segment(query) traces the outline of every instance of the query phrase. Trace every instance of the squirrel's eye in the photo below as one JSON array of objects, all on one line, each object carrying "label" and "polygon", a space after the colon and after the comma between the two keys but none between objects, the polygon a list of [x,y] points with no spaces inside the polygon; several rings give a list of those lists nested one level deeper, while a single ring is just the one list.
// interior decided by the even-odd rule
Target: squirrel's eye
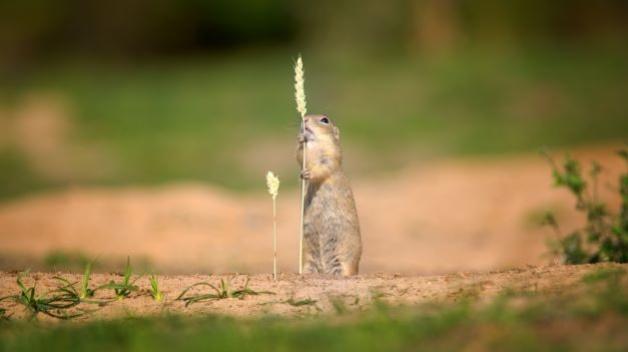
[{"label": "squirrel's eye", "polygon": [[324,117],[320,119],[320,122],[324,124],[328,124],[329,123],[329,119],[326,117]]}]

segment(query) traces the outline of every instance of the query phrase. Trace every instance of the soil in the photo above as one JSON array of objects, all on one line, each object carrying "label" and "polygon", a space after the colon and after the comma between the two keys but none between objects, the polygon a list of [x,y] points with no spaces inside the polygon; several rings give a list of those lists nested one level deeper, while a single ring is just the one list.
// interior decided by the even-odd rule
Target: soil
[{"label": "soil", "polygon": [[[552,294],[578,289],[584,275],[601,269],[616,268],[628,269],[628,264],[598,264],[594,265],[527,267],[523,268],[483,273],[460,272],[455,274],[431,276],[404,276],[393,274],[373,274],[347,278],[337,278],[313,275],[282,274],[276,282],[269,274],[245,275],[236,274],[213,276],[199,275],[159,276],[160,285],[166,296],[162,302],[155,302],[150,295],[150,285],[147,277],[141,277],[135,282],[139,289],[123,300],[116,300],[112,290],[97,291],[93,300],[110,302],[101,307],[83,302],[80,307],[89,313],[74,319],[79,321],[120,317],[130,317],[152,315],[164,313],[197,314],[225,314],[243,317],[267,314],[291,317],[311,316],[336,312],[340,309],[352,311],[368,309],[376,299],[391,305],[430,303],[434,302],[447,303],[469,298],[487,300],[506,290]],[[186,306],[184,302],[175,300],[184,289],[195,283],[205,281],[218,286],[221,280],[229,282],[232,290],[242,289],[248,280],[248,287],[259,294],[248,295],[241,299],[229,298],[199,302]],[[61,276],[78,284],[82,277],[78,274],[56,273],[32,273],[23,279],[26,287],[36,286],[38,296],[54,289],[59,283],[52,277]],[[16,294],[18,290],[16,283],[17,273],[0,272],[0,296]],[[6,300],[0,304],[12,318],[20,319],[31,315],[24,307],[12,301]],[[95,287],[113,280],[120,281],[121,277],[115,274],[93,274],[90,286]],[[189,290],[188,294],[215,293],[209,287]],[[54,321],[55,319],[39,314],[42,320]],[[75,308],[67,313],[78,313]]]},{"label": "soil", "polygon": [[[352,178],[361,225],[364,247],[360,273],[434,274],[461,271],[483,271],[553,263],[557,259],[547,256],[546,240],[555,235],[551,229],[538,226],[544,210],[554,210],[563,234],[582,223],[583,217],[574,210],[574,199],[566,190],[552,188],[551,172],[548,163],[536,153],[503,157],[454,159],[430,162],[420,166],[413,166],[399,172],[367,178]],[[159,187],[99,188],[74,188],[43,194],[37,194],[0,204],[0,269],[19,270],[30,267],[55,251],[74,253],[103,262],[115,262],[117,268],[129,255],[134,263],[147,263],[152,270],[161,273],[222,273],[226,272],[269,273],[272,267],[272,209],[270,196],[264,192],[265,182],[260,179],[260,193],[249,195],[232,193],[202,184],[172,184]],[[286,273],[297,272],[299,213],[299,190],[281,190],[278,199],[278,250],[280,271]],[[569,150],[587,169],[591,160],[598,160],[605,169],[599,184],[600,197],[610,203],[610,209],[617,209],[619,198],[613,195],[618,175],[625,167],[615,153],[619,144]],[[558,161],[564,153],[556,152]]]},{"label": "soil", "polygon": [[[16,274],[55,251],[80,254],[101,262],[114,261],[121,263],[130,255],[133,263],[148,262],[154,273],[169,274],[159,276],[160,285],[167,296],[165,302],[157,303],[150,297],[148,276],[141,277],[136,284],[141,288],[126,299],[113,301],[103,307],[87,305],[94,313],[78,318],[85,319],[156,314],[160,312],[201,313],[224,313],[242,316],[270,313],[287,316],[298,316],[332,312],[340,306],[350,309],[364,309],[377,298],[396,305],[458,300],[469,296],[489,298],[506,289],[559,292],[575,287],[586,273],[612,264],[572,266],[555,265],[557,259],[547,255],[546,240],[555,234],[549,229],[537,225],[545,209],[555,211],[564,234],[584,221],[574,210],[573,199],[565,190],[553,189],[549,165],[537,155],[473,158],[438,161],[377,177],[355,179],[353,184],[361,223],[364,247],[360,276],[345,279],[320,276],[296,276],[299,214],[298,190],[280,191],[278,202],[279,281],[274,282],[269,273],[272,267],[271,236],[271,200],[267,194],[240,195],[200,184],[173,184],[155,188],[75,188],[44,194],[37,194],[0,204],[0,261],[5,271],[0,271],[0,296],[17,294]],[[619,200],[611,191],[625,166],[614,153],[618,145],[581,148],[570,152],[587,166],[590,160],[598,160],[605,169],[599,184],[600,197],[616,210]],[[261,294],[196,303],[188,306],[175,298],[188,286],[203,280],[217,286],[223,278],[234,289],[242,288],[249,279],[249,287]],[[52,277],[59,274],[73,282],[80,282],[80,273],[35,272],[24,278],[27,288],[35,284],[39,296],[51,290],[58,284]],[[16,318],[28,315],[23,307],[5,299],[0,306]],[[116,273],[93,274],[92,287],[122,278]],[[112,299],[112,290],[98,291],[95,300]],[[207,286],[189,293],[212,292]]]}]

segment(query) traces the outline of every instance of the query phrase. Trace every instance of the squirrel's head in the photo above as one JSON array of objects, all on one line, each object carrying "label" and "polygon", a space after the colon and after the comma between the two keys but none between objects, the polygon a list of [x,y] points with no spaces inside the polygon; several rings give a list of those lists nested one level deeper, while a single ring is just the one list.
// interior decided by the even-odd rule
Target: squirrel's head
[{"label": "squirrel's head", "polygon": [[337,144],[340,138],[340,131],[327,115],[308,115],[303,118],[301,128],[301,132],[307,141],[330,142]]}]

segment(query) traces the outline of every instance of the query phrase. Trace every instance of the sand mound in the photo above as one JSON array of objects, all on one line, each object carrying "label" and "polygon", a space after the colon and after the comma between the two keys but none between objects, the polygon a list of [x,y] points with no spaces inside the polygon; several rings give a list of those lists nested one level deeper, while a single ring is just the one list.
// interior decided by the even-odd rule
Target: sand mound
[{"label": "sand mound", "polygon": [[[361,222],[364,246],[362,272],[438,273],[462,270],[492,270],[527,264],[537,265],[550,262],[541,255],[546,252],[545,239],[553,233],[534,224],[543,210],[554,209],[566,231],[580,222],[573,210],[573,201],[565,190],[552,189],[548,164],[537,155],[521,155],[504,158],[468,159],[433,162],[382,178],[354,180],[354,189]],[[155,188],[77,188],[24,198],[0,205],[0,252],[4,256],[39,258],[55,250],[78,252],[103,261],[131,257],[150,261],[159,272],[239,272],[260,273],[269,272],[271,267],[271,209],[269,197],[261,192],[251,196],[236,195],[199,184],[176,184]],[[280,267],[283,272],[295,272],[297,265],[299,199],[298,192],[282,191],[278,200],[279,244]],[[601,184],[602,196],[616,204],[605,184],[616,184],[618,174],[623,168],[622,161],[613,155],[614,147],[584,148],[573,153],[584,162],[596,158],[606,169]]]}]

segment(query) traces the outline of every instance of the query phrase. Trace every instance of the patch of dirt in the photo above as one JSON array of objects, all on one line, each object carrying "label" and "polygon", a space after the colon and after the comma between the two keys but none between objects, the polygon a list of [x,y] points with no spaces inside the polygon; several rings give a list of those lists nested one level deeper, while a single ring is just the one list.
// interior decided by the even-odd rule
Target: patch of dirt
[{"label": "patch of dirt", "polygon": [[[213,276],[201,275],[159,276],[160,286],[165,294],[165,301],[155,302],[149,294],[150,285],[147,277],[142,277],[135,282],[141,288],[125,299],[115,300],[112,290],[97,291],[95,300],[112,300],[103,307],[82,303],[81,307],[94,312],[76,319],[80,320],[151,315],[162,313],[205,314],[216,313],[240,316],[271,314],[285,316],[302,316],[331,313],[340,309],[352,311],[368,309],[376,299],[392,305],[434,302],[453,302],[469,298],[487,300],[506,290],[554,294],[578,289],[584,275],[601,269],[616,268],[628,269],[628,264],[599,264],[593,265],[529,267],[519,269],[482,273],[463,272],[454,274],[434,276],[404,276],[392,274],[379,274],[365,275],[349,278],[337,278],[315,275],[282,274],[276,282],[267,274],[249,276],[236,274]],[[261,294],[247,296],[242,299],[232,298],[199,302],[186,306],[184,302],[175,300],[184,289],[195,283],[206,281],[218,287],[221,279],[229,282],[233,290],[241,289],[249,279],[248,287]],[[53,273],[32,273],[23,280],[27,288],[36,285],[37,293],[41,295],[55,288],[57,283],[52,277],[59,276],[80,284],[81,278],[80,274]],[[0,272],[0,297],[17,293],[16,273]],[[24,307],[11,301],[2,301],[0,307],[7,309],[8,314],[17,319],[30,316]],[[96,287],[112,280],[120,281],[121,277],[114,274],[94,274],[89,286]],[[214,293],[208,287],[190,290],[189,294]],[[39,314],[45,321],[54,319]]]},{"label": "patch of dirt", "polygon": [[[505,157],[457,159],[433,162],[397,173],[369,179],[354,179],[353,186],[360,218],[364,246],[361,273],[396,272],[408,274],[495,270],[518,266],[548,264],[552,259],[542,255],[547,252],[546,239],[553,235],[552,230],[535,225],[544,210],[553,209],[564,233],[584,220],[574,210],[574,200],[566,191],[553,188],[549,165],[538,154]],[[150,261],[159,273],[229,272],[268,273],[272,267],[271,232],[271,199],[263,190],[265,183],[261,177],[259,194],[242,196],[200,184],[175,184],[154,188],[73,188],[58,192],[30,196],[0,205],[0,255],[6,258],[41,258],[56,250],[78,253],[104,261],[118,261],[127,257]],[[299,192],[280,190],[278,201],[278,247],[280,270],[289,273],[297,271],[299,212]],[[619,201],[609,190],[625,166],[614,153],[616,145],[570,150],[586,167],[592,159],[598,160],[605,169],[600,185],[601,196],[615,208]],[[10,265],[4,260],[4,268],[21,269],[20,264]],[[558,162],[563,153],[556,153]]]}]

